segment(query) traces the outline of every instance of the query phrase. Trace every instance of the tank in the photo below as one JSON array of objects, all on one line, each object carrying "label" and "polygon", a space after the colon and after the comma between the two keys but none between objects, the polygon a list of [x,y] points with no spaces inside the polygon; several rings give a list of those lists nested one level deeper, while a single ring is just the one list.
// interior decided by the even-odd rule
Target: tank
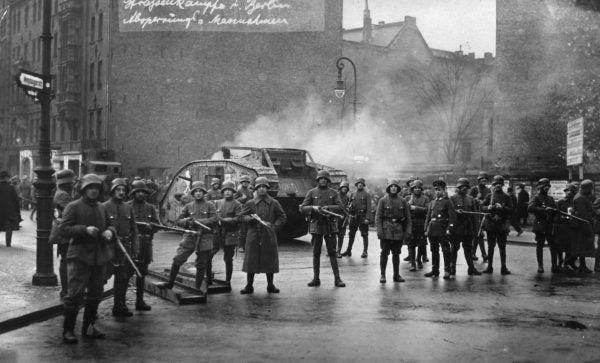
[{"label": "tank", "polygon": [[279,233],[279,237],[287,239],[301,237],[308,232],[307,224],[304,217],[299,211],[299,207],[308,191],[316,186],[315,178],[319,170],[326,170],[330,173],[332,181],[331,187],[336,189],[343,180],[347,180],[347,175],[344,171],[315,162],[308,151],[300,149],[243,147],[224,146],[209,159],[192,161],[182,167],[176,172],[163,197],[159,202],[160,216],[162,223],[172,226],[184,205],[192,199],[189,193],[190,186],[193,181],[203,181],[208,189],[212,178],[218,178],[222,181],[233,181],[239,187],[239,180],[242,175],[248,175],[252,181],[261,176],[268,178],[270,186],[269,194],[280,202],[287,216],[287,222]]}]

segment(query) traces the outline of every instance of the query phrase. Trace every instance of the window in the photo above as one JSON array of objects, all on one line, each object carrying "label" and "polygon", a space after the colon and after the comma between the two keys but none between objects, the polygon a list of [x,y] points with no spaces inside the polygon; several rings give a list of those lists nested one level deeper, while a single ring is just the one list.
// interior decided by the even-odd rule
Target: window
[{"label": "window", "polygon": [[58,37],[58,33],[55,32],[54,34],[53,51],[53,57],[56,58],[57,56],[57,51]]},{"label": "window", "polygon": [[102,71],[103,71],[102,67],[103,63],[102,61],[98,61],[97,72],[97,84],[98,90],[101,90],[103,85],[102,80]]},{"label": "window", "polygon": [[96,134],[98,139],[102,139],[103,137],[103,126],[102,111],[100,108],[97,112],[96,125]]},{"label": "window", "polygon": [[89,139],[94,139],[94,127],[93,120],[94,114],[93,112],[89,112],[88,127],[88,131]]},{"label": "window", "polygon": [[90,42],[93,42],[95,38],[95,19],[92,15],[90,29]]},{"label": "window", "polygon": [[32,62],[35,62],[36,60],[36,52],[37,48],[36,47],[37,39],[34,39],[32,42]]},{"label": "window", "polygon": [[102,40],[103,36],[103,15],[101,12],[98,16],[98,40]]},{"label": "window", "polygon": [[23,54],[23,60],[26,61],[27,61],[28,57],[28,45],[30,45],[26,42],[24,43]]},{"label": "window", "polygon": [[41,39],[39,38],[37,39],[38,57],[38,61],[41,60],[42,51],[41,47],[42,43],[41,45]]},{"label": "window", "polygon": [[29,7],[27,4],[24,9],[24,26],[27,27],[28,25],[29,11]]},{"label": "window", "polygon": [[90,65],[89,78],[90,86],[90,90],[93,91],[94,89],[94,79],[96,75],[95,72],[95,68],[94,63],[91,63]]}]

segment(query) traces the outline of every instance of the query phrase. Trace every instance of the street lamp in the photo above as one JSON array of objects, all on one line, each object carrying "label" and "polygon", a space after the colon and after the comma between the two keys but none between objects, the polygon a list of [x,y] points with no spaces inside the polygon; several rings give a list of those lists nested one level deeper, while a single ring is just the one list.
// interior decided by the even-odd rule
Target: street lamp
[{"label": "street lamp", "polygon": [[354,121],[356,121],[357,99],[357,84],[356,67],[353,61],[346,57],[341,57],[336,60],[336,66],[338,70],[338,79],[336,83],[336,87],[334,89],[335,96],[338,98],[344,98],[346,91],[345,83],[342,79],[342,71],[345,67],[344,62],[345,61],[351,64],[353,69],[354,81],[354,96],[352,104],[353,104],[353,111]]}]

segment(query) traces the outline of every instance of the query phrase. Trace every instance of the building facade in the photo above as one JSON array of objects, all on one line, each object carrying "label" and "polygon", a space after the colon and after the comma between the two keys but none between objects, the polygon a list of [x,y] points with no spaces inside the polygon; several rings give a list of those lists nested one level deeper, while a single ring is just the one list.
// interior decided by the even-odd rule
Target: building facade
[{"label": "building facade", "polygon": [[[155,168],[175,170],[186,162],[208,156],[223,143],[234,138],[235,133],[253,123],[258,115],[278,112],[291,102],[312,95],[330,99],[336,59],[342,54],[342,0],[303,3],[313,11],[313,25],[281,31],[261,31],[161,29],[155,31],[144,28],[133,31],[124,26],[131,18],[123,18],[124,2],[115,0],[52,0],[53,37],[52,50],[52,69],[56,96],[52,104],[51,138],[55,167],[69,167],[78,171],[86,159],[106,158],[121,161],[125,175],[135,175],[142,169]],[[41,68],[41,0],[1,0],[6,15],[1,22],[6,31],[0,34],[0,47],[10,50],[10,58],[2,51],[1,77],[10,81],[1,83],[0,146],[3,167],[21,175],[31,175],[31,168],[35,166],[39,124],[39,106],[24,96],[11,79],[19,68],[40,72]],[[23,154],[32,155],[29,170],[23,159]],[[220,18],[222,25],[228,20]]]}]

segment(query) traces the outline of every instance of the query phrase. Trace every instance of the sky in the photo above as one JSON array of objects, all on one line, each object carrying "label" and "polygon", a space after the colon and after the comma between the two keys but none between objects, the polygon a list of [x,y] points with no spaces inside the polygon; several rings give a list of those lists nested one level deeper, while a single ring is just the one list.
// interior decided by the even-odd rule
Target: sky
[{"label": "sky", "polygon": [[[496,0],[368,0],[373,25],[383,20],[387,23],[403,20],[406,15],[416,17],[417,25],[429,47],[439,49],[453,51],[461,49],[466,53],[475,52],[477,57],[482,57],[484,52],[492,52],[495,56],[496,28]],[[365,0],[344,0],[344,14],[343,25],[345,29],[362,27],[363,21],[363,12],[365,5]]]}]

